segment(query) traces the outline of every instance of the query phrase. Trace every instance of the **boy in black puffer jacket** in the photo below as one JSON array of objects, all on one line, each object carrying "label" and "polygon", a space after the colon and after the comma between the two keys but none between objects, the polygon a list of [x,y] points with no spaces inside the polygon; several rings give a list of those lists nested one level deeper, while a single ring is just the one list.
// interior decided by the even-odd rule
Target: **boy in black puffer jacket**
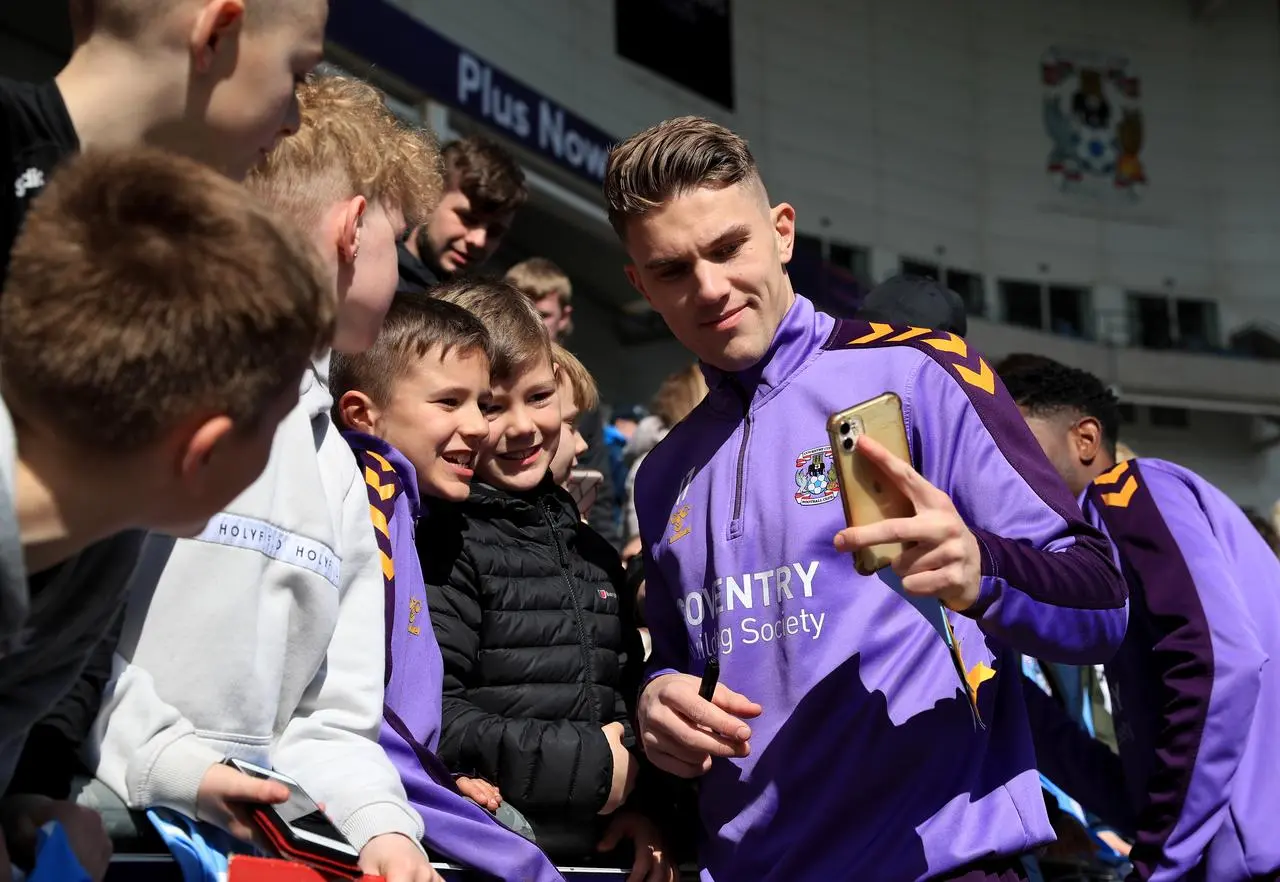
[{"label": "boy in black puffer jacket", "polygon": [[491,425],[487,444],[476,462],[471,494],[464,503],[435,504],[417,531],[431,620],[444,660],[444,689],[440,755],[456,772],[486,779],[499,787],[502,798],[528,817],[538,844],[554,859],[576,861],[623,837],[633,839],[639,878],[674,879],[657,840],[656,827],[636,812],[619,811],[635,788],[642,758],[630,722],[630,702],[638,689],[642,652],[617,552],[580,520],[573,498],[555,483],[548,469],[560,441],[562,420],[550,340],[537,312],[518,292],[502,283],[481,282],[451,290],[445,297],[479,316],[494,342],[490,395],[481,405]]}]

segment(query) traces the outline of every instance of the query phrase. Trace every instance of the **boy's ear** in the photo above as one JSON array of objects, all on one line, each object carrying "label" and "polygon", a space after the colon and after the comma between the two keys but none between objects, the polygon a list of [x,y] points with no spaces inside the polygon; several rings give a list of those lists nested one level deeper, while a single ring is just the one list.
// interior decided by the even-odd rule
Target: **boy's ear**
[{"label": "boy's ear", "polygon": [[342,226],[339,242],[339,254],[341,262],[345,264],[352,264],[358,256],[361,238],[364,226],[364,219],[367,209],[367,200],[362,196],[355,196],[347,202],[342,211]]},{"label": "boy's ear", "polygon": [[192,56],[197,71],[204,73],[211,69],[216,55],[223,42],[237,34],[242,26],[244,18],[244,0],[208,0],[201,8],[194,21],[189,39]]},{"label": "boy's ear", "polygon": [[199,422],[185,433],[185,439],[179,457],[179,471],[184,480],[200,479],[201,473],[213,458],[216,449],[228,439],[234,430],[234,424],[230,417],[225,415],[218,415]]},{"label": "boy's ear", "polygon": [[355,430],[376,436],[375,428],[379,418],[379,409],[365,393],[354,390],[350,390],[342,395],[336,408],[338,419],[338,428]]}]

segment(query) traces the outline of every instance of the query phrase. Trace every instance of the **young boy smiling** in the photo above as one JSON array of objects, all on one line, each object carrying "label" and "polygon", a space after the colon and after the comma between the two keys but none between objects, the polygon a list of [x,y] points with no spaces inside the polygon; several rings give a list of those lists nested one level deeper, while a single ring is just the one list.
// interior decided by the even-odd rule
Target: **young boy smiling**
[{"label": "young boy smiling", "polygon": [[360,355],[335,355],[330,368],[336,418],[366,480],[370,510],[381,553],[386,600],[386,688],[380,741],[399,772],[410,801],[423,820],[427,847],[470,868],[509,882],[528,879],[550,882],[561,878],[544,855],[532,844],[498,824],[485,809],[497,810],[502,802],[497,790],[482,780],[453,776],[436,755],[441,724],[442,660],[430,623],[422,571],[414,541],[415,523],[430,506],[467,500],[476,459],[489,431],[479,403],[488,394],[492,345],[484,324],[458,305],[415,294],[398,294],[374,346]]},{"label": "young boy smiling", "polygon": [[622,837],[635,840],[636,878],[669,879],[671,871],[652,825],[634,813],[617,813],[608,831],[602,816],[613,815],[631,794],[639,769],[625,696],[632,694],[641,656],[639,638],[618,598],[624,578],[616,552],[581,520],[575,504],[550,473],[564,427],[551,342],[537,310],[511,286],[496,282],[474,282],[438,292],[439,297],[467,308],[483,322],[493,341],[490,387],[482,405],[488,424],[488,438],[476,462],[475,480],[466,501],[434,506],[418,538],[430,616],[443,656],[444,688],[440,755],[453,770],[493,781],[506,801],[526,815],[538,844],[555,860],[577,860]]}]

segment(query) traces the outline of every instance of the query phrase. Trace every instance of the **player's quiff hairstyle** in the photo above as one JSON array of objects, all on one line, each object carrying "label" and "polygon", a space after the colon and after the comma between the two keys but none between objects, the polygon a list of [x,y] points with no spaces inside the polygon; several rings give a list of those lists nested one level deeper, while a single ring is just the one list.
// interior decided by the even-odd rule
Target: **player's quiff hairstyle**
[{"label": "player's quiff hairstyle", "polygon": [[388,108],[383,93],[366,83],[348,76],[311,76],[298,90],[301,124],[297,133],[281,141],[260,167],[250,174],[247,185],[288,217],[309,230],[333,204],[357,196],[400,209],[409,225],[425,220],[439,200],[442,188],[440,158],[433,135],[423,129],[408,127]]},{"label": "player's quiff hairstyle", "polygon": [[491,338],[483,323],[461,306],[420,293],[399,293],[387,313],[376,341],[369,349],[357,356],[333,352],[330,365],[330,384],[335,404],[335,422],[342,424],[339,414],[339,401],[347,391],[363,391],[376,405],[385,406],[390,402],[395,384],[417,362],[436,352],[441,359],[477,352],[483,355],[487,363],[493,360],[493,348]]},{"label": "player's quiff hairstyle", "polygon": [[431,295],[447,302],[457,304],[478,318],[488,331],[492,341],[491,383],[507,383],[542,360],[554,367],[551,340],[541,317],[527,298],[506,282],[462,279],[449,282],[431,289]]},{"label": "player's quiff hairstyle", "polygon": [[1113,392],[1094,375],[1086,371],[1068,366],[1039,355],[1015,354],[1007,357],[996,365],[996,370],[1015,402],[1029,411],[1032,416],[1047,417],[1062,414],[1072,414],[1097,420],[1101,428],[1103,447],[1115,458],[1120,426],[1119,402]]},{"label": "player's quiff hairstyle", "polygon": [[619,237],[625,241],[627,221],[643,215],[675,197],[704,186],[723,187],[745,182],[755,183],[764,192],[756,163],[745,140],[727,128],[702,117],[686,116],[664,121],[623,141],[611,150],[605,172],[604,193],[609,219]]},{"label": "player's quiff hairstyle", "polygon": [[90,151],[67,162],[33,203],[13,250],[7,286],[0,303],[0,386],[16,421],[42,425],[89,451],[122,454],[140,451],[184,420],[226,414],[244,431],[253,430],[278,398],[298,384],[310,358],[330,344],[337,301],[308,240],[239,186],[194,161],[146,148],[126,151]]},{"label": "player's quiff hairstyle", "polygon": [[560,377],[568,384],[573,396],[573,400],[580,414],[593,411],[599,406],[599,390],[595,379],[579,359],[561,345],[552,343],[553,360]]}]

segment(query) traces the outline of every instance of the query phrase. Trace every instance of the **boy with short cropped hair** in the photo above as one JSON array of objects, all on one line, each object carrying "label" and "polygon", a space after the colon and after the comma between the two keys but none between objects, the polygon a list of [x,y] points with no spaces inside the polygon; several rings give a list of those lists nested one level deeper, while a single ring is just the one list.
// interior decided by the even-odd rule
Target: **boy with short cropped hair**
[{"label": "boy with short cropped hair", "polygon": [[504,276],[504,280],[525,295],[539,312],[553,342],[560,343],[572,333],[572,284],[567,275],[551,260],[541,257],[533,257],[512,266]]},{"label": "boy with short cropped hair", "polygon": [[525,298],[503,282],[477,282],[440,292],[443,298],[467,308],[485,324],[495,344],[489,391],[482,406],[489,422],[488,439],[476,462],[476,477],[466,502],[434,505],[417,533],[431,620],[445,663],[440,755],[451,768],[495,783],[504,800],[526,815],[538,845],[555,860],[577,860],[624,836],[635,839],[637,876],[668,877],[656,831],[644,818],[625,812],[604,823],[631,795],[639,769],[627,704],[639,672],[640,642],[619,591],[625,579],[616,552],[581,520],[573,500],[549,475],[563,429],[551,342],[537,312]]},{"label": "boy with short cropped hair", "polygon": [[445,193],[428,220],[412,230],[399,247],[399,292],[423,293],[443,282],[459,276],[475,273],[494,255],[510,228],[517,210],[527,201],[528,191],[524,174],[515,158],[499,144],[484,136],[473,135],[447,144],[441,149],[445,173]]},{"label": "boy with short cropped hair", "polygon": [[322,58],[328,0],[72,0],[71,9],[74,49],[70,61],[55,79],[38,85],[0,79],[0,268],[0,289],[4,284],[4,265],[28,204],[45,185],[59,162],[82,149],[149,145],[185,154],[238,181],[298,125],[294,88]]},{"label": "boy with short cropped hair", "polygon": [[[36,201],[16,245],[6,294],[0,301],[0,382],[7,411],[0,410],[5,474],[0,590],[0,793],[7,788],[28,729],[74,685],[86,658],[116,616],[141,542],[140,527],[191,535],[263,471],[277,426],[297,401],[296,376],[331,337],[336,303],[308,241],[236,185],[192,161],[148,149],[127,152],[95,151],[70,161]],[[33,843],[13,840],[26,819],[58,815],[51,800],[26,797],[3,807],[15,857]],[[28,590],[28,575],[62,564],[38,580],[38,600]]]},{"label": "boy with short cropped hair", "polygon": [[489,430],[479,402],[488,394],[492,342],[482,323],[460,306],[423,295],[398,294],[375,345],[359,356],[336,355],[330,365],[336,417],[365,477],[371,513],[381,552],[386,596],[387,673],[381,742],[399,771],[410,801],[423,819],[427,847],[469,868],[511,882],[533,879],[557,882],[562,878],[534,845],[497,823],[485,808],[496,812],[502,801],[495,787],[477,779],[452,776],[436,755],[441,723],[442,661],[430,620],[424,581],[414,538],[416,522],[433,504],[466,500],[475,462]]},{"label": "boy with short cropped hair", "polygon": [[[243,840],[252,836],[239,805],[284,800],[280,786],[244,776],[221,763],[231,755],[273,767],[295,779],[320,803],[357,851],[364,871],[395,881],[437,879],[420,847],[421,820],[406,800],[399,777],[376,741],[382,716],[383,654],[368,651],[383,638],[383,581],[364,486],[345,443],[331,422],[326,365],[312,365],[302,380],[300,401],[277,432],[267,473],[190,540],[151,539],[135,576],[115,682],[96,727],[97,775],[130,808],[166,807],[221,827]],[[334,347],[341,352],[356,353],[372,343],[395,291],[395,242],[408,218],[425,217],[440,189],[434,147],[421,133],[399,126],[377,90],[351,79],[326,76],[300,87],[301,124],[298,134],[282,143],[250,180],[250,187],[295,217],[315,243],[340,301]]]}]

